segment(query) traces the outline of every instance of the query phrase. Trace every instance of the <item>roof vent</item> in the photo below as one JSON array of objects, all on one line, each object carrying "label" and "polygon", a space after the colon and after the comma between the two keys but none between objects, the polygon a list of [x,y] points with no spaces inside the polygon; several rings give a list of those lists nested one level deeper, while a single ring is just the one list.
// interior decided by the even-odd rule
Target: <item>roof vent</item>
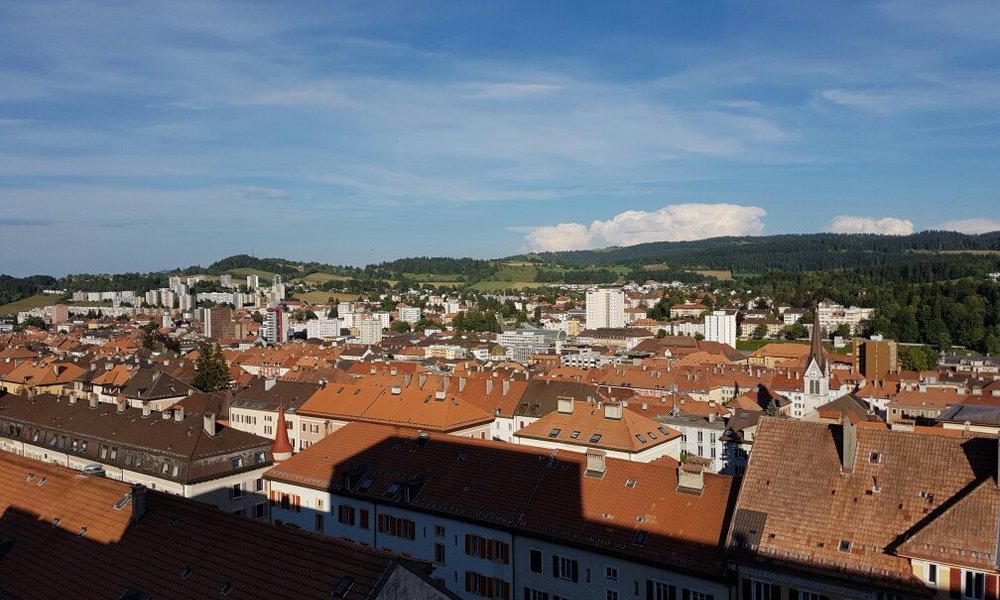
[{"label": "roof vent", "polygon": [[85,477],[105,477],[105,471],[103,465],[97,463],[93,463],[85,466],[81,471],[81,475]]},{"label": "roof vent", "polygon": [[422,431],[418,433],[417,442],[418,447],[426,447],[429,442],[430,438],[430,434],[426,431]]}]

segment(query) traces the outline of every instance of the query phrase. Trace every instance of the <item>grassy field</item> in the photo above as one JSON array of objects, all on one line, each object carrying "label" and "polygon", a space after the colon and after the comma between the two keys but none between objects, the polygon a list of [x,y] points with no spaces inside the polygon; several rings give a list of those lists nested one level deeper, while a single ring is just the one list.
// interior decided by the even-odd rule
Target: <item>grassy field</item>
[{"label": "grassy field", "polygon": [[350,277],[341,275],[336,275],[328,273],[315,272],[292,280],[294,282],[300,282],[310,284],[320,284],[335,280],[338,281],[345,281],[350,279]]},{"label": "grassy field", "polygon": [[708,277],[713,277],[720,280],[727,281],[733,279],[733,275],[731,271],[725,270],[692,270],[692,272]]},{"label": "grassy field", "polygon": [[535,265],[528,263],[505,263],[494,276],[495,281],[520,282],[535,282],[537,275],[537,271]]},{"label": "grassy field", "polygon": [[37,294],[17,301],[0,306],[0,315],[6,315],[15,314],[19,312],[50,305],[57,303],[60,297],[56,295],[51,295]]},{"label": "grassy field", "polygon": [[537,282],[513,281],[484,280],[470,286],[473,289],[486,292],[493,292],[508,289],[524,289],[544,287],[545,283]]},{"label": "grassy field", "polygon": [[299,300],[313,304],[326,304],[331,297],[335,298],[337,302],[348,301],[355,301],[360,297],[356,294],[325,291],[298,292],[291,297],[294,299]]},{"label": "grassy field", "polygon": [[463,276],[459,274],[446,274],[424,273],[404,273],[404,275],[407,279],[422,282],[460,282],[463,280]]}]

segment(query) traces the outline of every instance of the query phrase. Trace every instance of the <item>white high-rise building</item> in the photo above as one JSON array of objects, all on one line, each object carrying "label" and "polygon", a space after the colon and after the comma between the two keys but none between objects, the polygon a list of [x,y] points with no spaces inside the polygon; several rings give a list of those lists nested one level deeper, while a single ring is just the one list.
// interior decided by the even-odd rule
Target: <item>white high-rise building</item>
[{"label": "white high-rise building", "polygon": [[308,338],[324,339],[336,337],[340,336],[342,323],[340,319],[334,318],[320,318],[307,321],[306,325]]},{"label": "white high-rise building", "polygon": [[284,312],[281,305],[274,304],[267,306],[264,324],[264,337],[268,343],[276,344],[280,344],[287,341],[287,326]]},{"label": "white high-rise building", "polygon": [[255,275],[247,275],[246,283],[248,290],[256,290],[259,286],[259,276]]},{"label": "white high-rise building", "polygon": [[359,342],[363,344],[379,344],[382,340],[382,322],[378,319],[371,318],[358,321],[357,325],[359,333],[358,334]]},{"label": "white high-rise building", "polygon": [[705,316],[704,319],[705,339],[708,341],[713,341],[727,344],[735,348],[737,336],[737,332],[736,311],[731,311],[719,310]]},{"label": "white high-rise building", "polygon": [[597,288],[586,291],[586,329],[609,328],[620,328],[625,327],[625,313],[624,292],[617,288]]}]

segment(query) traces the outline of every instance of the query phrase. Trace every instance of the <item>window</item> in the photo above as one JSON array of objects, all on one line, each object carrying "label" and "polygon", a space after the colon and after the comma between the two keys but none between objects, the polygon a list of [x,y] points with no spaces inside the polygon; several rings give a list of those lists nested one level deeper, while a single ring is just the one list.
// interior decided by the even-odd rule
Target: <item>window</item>
[{"label": "window", "polygon": [[689,593],[684,595],[690,598],[690,600],[713,600],[713,595],[703,592],[695,590],[684,590]]},{"label": "window", "polygon": [[775,584],[748,579],[743,580],[743,595],[746,600],[781,600],[781,587]]},{"label": "window", "polygon": [[510,600],[510,586],[509,582],[496,578],[469,571],[465,571],[465,591],[478,596],[503,600]]},{"label": "window", "polygon": [[108,451],[108,447],[103,445],[100,446],[99,456],[101,460],[103,460],[107,459]]},{"label": "window", "polygon": [[647,600],[674,600],[676,597],[676,587],[660,581],[646,579],[646,596]]},{"label": "window", "polygon": [[553,569],[553,576],[565,580],[575,582],[579,582],[578,561],[570,558],[553,555],[552,561]]},{"label": "window", "polygon": [[871,451],[869,457],[869,463],[876,464],[881,463],[881,455],[879,452]]},{"label": "window", "polygon": [[255,481],[255,491],[260,492],[264,491],[264,482],[263,478],[257,478]]},{"label": "window", "polygon": [[365,529],[369,529],[369,511],[366,509],[361,509],[359,513],[359,527]]},{"label": "window", "polygon": [[254,518],[264,518],[266,515],[265,503],[260,503],[255,506],[254,511]]},{"label": "window", "polygon": [[849,540],[840,540],[838,546],[838,551],[845,553],[850,553],[852,545]]},{"label": "window", "polygon": [[340,505],[338,511],[338,520],[340,523],[352,526],[355,524],[355,508],[347,505]]},{"label": "window", "polygon": [[640,434],[636,434],[635,437],[640,443],[647,443],[647,440],[644,435]]},{"label": "window", "polygon": [[315,517],[314,529],[317,531],[323,531],[324,527],[324,513],[315,513],[314,517]]},{"label": "window", "polygon": [[561,430],[558,428],[554,428],[549,432],[548,436],[553,438],[558,436],[560,434]]},{"label": "window", "polygon": [[605,574],[605,578],[610,581],[618,582],[618,571],[617,567],[610,566],[606,566],[605,569],[606,573]]},{"label": "window", "polygon": [[434,543],[434,562],[437,564],[443,564],[445,561],[445,545],[440,543]]},{"label": "window", "polygon": [[442,538],[446,535],[445,527],[442,525],[435,524],[434,529],[434,533],[435,537]]},{"label": "window", "polygon": [[243,464],[242,456],[236,456],[231,458],[232,469],[237,469],[242,468]]},{"label": "window", "polygon": [[524,600],[549,600],[549,596],[547,592],[542,591],[527,587],[524,587]]},{"label": "window", "polygon": [[570,438],[575,440],[575,439],[579,438],[581,432],[579,431],[573,431],[570,436]]},{"label": "window", "polygon": [[617,591],[613,590],[606,590],[606,592],[605,596],[606,600],[619,600],[619,595]]},{"label": "window", "polygon": [[542,573],[542,551],[535,549],[531,549],[529,555],[529,568],[531,572],[538,573]]},{"label": "window", "polygon": [[962,597],[967,599],[976,600],[983,600],[985,597],[985,574],[981,572],[963,570],[964,576],[964,583],[962,591]]},{"label": "window", "polygon": [[118,449],[112,446],[110,454],[110,460],[114,462],[117,458],[118,453]]},{"label": "window", "polygon": [[603,434],[599,434],[595,433],[590,437],[589,442],[589,443],[593,444],[598,443],[601,439]]},{"label": "window", "polygon": [[813,600],[830,600],[827,596],[822,595],[818,593],[805,591],[797,591],[793,589],[790,589],[790,600]]},{"label": "window", "polygon": [[935,584],[937,583],[937,564],[927,564],[927,579],[928,583]]},{"label": "window", "polygon": [[235,483],[232,487],[230,491],[230,499],[238,499],[242,497],[242,485],[239,483]]},{"label": "window", "polygon": [[509,552],[510,548],[508,544],[500,540],[488,539],[472,534],[465,534],[465,554],[497,562],[503,564],[509,564],[510,557]]},{"label": "window", "polygon": [[379,533],[410,540],[415,540],[415,524],[412,520],[383,514],[378,516],[378,529]]}]

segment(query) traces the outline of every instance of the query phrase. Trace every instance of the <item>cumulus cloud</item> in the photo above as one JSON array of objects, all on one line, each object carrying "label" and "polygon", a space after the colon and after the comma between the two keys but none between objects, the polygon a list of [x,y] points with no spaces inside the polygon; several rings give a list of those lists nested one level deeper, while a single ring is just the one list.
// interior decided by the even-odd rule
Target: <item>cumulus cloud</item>
[{"label": "cumulus cloud", "polygon": [[563,223],[553,226],[532,228],[526,233],[525,241],[528,248],[533,251],[558,251],[596,248],[610,246],[624,246],[657,241],[683,241],[722,236],[755,235],[763,232],[764,226],[762,219],[767,213],[760,207],[720,203],[713,204],[686,203],[666,206],[656,211],[626,211],[606,220],[595,220],[589,226],[579,223]]},{"label": "cumulus cloud", "polygon": [[834,233],[859,233],[893,235],[908,235],[914,233],[914,223],[909,220],[890,217],[880,218],[842,215],[835,218],[830,226],[830,231]]},{"label": "cumulus cloud", "polygon": [[942,223],[936,229],[951,231],[955,231],[968,234],[978,234],[996,231],[1000,231],[1000,220],[988,218],[968,218],[970,219],[953,220]]}]

